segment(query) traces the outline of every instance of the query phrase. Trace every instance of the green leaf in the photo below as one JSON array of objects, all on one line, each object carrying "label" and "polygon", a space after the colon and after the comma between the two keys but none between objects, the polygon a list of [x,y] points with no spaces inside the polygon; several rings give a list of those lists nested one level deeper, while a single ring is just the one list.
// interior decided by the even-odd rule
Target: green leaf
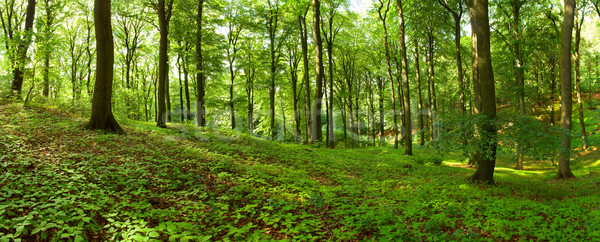
[{"label": "green leaf", "polygon": [[85,239],[79,235],[76,235],[74,239],[74,242],[78,242],[85,241]]},{"label": "green leaf", "polygon": [[20,225],[16,227],[16,234],[15,232],[14,237],[18,237],[20,234],[21,236],[22,230],[23,232],[24,226],[22,225]]},{"label": "green leaf", "polygon": [[153,231],[148,234],[148,235],[153,238],[159,237],[160,236],[158,232]]}]

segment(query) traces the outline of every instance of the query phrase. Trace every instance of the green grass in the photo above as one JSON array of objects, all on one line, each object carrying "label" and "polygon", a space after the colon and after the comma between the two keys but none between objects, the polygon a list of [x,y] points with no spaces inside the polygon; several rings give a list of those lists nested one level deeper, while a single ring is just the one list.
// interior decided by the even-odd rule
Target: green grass
[{"label": "green grass", "polygon": [[600,175],[590,173],[591,167],[598,167],[598,152],[588,152],[574,172],[579,179],[564,181],[554,181],[554,171],[548,162],[523,171],[512,170],[510,163],[500,160],[496,173],[497,188],[468,184],[467,179],[475,170],[451,161],[455,156],[447,154],[443,165],[435,165],[435,152],[426,148],[415,148],[415,157],[402,156],[403,151],[386,148],[373,148],[337,150],[265,141],[248,135],[229,131],[215,131],[184,125],[171,125],[169,130],[155,128],[154,124],[127,120],[121,122],[128,135],[121,136],[82,129],[85,119],[59,110],[39,107],[25,108],[19,103],[0,102],[0,241],[21,240],[136,240],[140,241],[267,240],[367,240],[391,241],[478,240],[486,241],[509,240],[600,240],[600,201],[598,197]]}]

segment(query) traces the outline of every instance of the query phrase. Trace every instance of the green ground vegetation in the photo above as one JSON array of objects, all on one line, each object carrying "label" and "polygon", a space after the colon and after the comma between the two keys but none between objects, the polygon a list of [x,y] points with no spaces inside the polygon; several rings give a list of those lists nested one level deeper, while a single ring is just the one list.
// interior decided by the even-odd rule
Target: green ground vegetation
[{"label": "green ground vegetation", "polygon": [[155,128],[154,124],[128,120],[120,121],[128,135],[117,135],[82,129],[86,119],[60,109],[33,106],[24,108],[22,103],[1,101],[0,109],[0,241],[69,240],[199,241],[318,240],[438,241],[442,240],[519,241],[537,240],[566,241],[600,241],[600,175],[596,172],[600,166],[600,156],[596,146],[579,154],[573,168],[578,180],[554,181],[555,170],[550,162],[530,161],[522,172],[514,170],[508,154],[501,154],[496,171],[496,187],[468,184],[467,179],[474,169],[456,161],[456,155],[438,153],[431,148],[416,148],[414,157],[403,156],[401,150],[380,147],[333,150],[321,147],[271,142],[255,137],[230,131],[216,131],[178,124],[168,129]]}]

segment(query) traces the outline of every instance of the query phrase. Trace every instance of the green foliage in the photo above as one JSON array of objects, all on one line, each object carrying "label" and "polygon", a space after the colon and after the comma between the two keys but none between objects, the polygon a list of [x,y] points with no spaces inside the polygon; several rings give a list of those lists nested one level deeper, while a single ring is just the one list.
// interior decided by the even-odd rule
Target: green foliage
[{"label": "green foliage", "polygon": [[[493,188],[470,185],[467,180],[472,170],[438,164],[453,156],[429,148],[417,149],[415,157],[402,156],[402,151],[381,147],[340,150],[270,142],[249,135],[228,131],[214,131],[182,125],[172,129],[160,129],[149,123],[126,121],[124,125],[130,135],[124,136],[84,130],[80,126],[85,120],[54,109],[35,107],[24,109],[20,103],[0,103],[0,132],[7,135],[0,136],[0,240],[95,240],[161,241],[352,240],[570,240],[599,240],[600,206],[595,193],[597,187],[586,179],[557,182],[550,179],[552,175],[498,170],[496,180],[500,186]],[[597,183],[599,176],[585,176]]]},{"label": "green foliage", "polygon": [[[500,115],[494,122],[498,132],[498,151],[508,153],[515,154],[514,150],[518,149],[526,155],[537,161],[548,160],[553,160],[562,149],[560,139],[561,135],[573,135],[568,132],[556,127],[545,124],[534,118],[525,116],[507,115]],[[481,126],[484,121],[480,117],[472,115],[444,115],[440,117],[440,135],[439,142],[434,143],[436,149],[445,152],[458,151],[462,151],[462,155],[461,159],[468,159],[470,154],[478,148],[479,141],[477,137],[477,132],[473,131],[474,127]]]}]

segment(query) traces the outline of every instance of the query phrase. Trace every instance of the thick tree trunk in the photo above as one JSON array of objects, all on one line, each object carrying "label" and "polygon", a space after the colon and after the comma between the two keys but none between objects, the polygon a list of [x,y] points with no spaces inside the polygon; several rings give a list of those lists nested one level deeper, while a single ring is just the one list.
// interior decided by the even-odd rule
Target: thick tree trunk
[{"label": "thick tree trunk", "polygon": [[[571,60],[571,55],[572,33],[574,22],[574,12],[576,8],[575,0],[564,0],[565,12],[564,19],[561,30],[561,68],[560,72],[561,80],[561,127],[566,131],[571,131],[572,111],[572,82],[571,69],[572,65]],[[573,178],[574,176],[570,168],[570,159],[571,139],[570,134],[562,134],[562,149],[559,155],[558,173],[556,178],[563,179]]]},{"label": "thick tree trunk", "polygon": [[206,85],[205,78],[205,72],[203,63],[202,42],[203,35],[202,31],[203,27],[203,8],[204,0],[198,0],[197,13],[198,11],[196,22],[197,26],[196,41],[197,70],[197,100],[196,107],[197,125],[202,127],[206,126],[206,120],[205,113],[206,115],[205,98],[205,89]]},{"label": "thick tree trunk", "polygon": [[323,76],[324,72],[323,53],[323,49],[320,28],[321,21],[320,12],[320,0],[312,0],[313,16],[313,35],[315,43],[316,65],[316,71],[315,76],[316,76],[315,99],[313,105],[312,124],[311,133],[312,131],[311,138],[313,142],[318,142],[322,141],[321,118],[321,112],[323,93]]},{"label": "thick tree trunk", "polygon": [[496,114],[495,91],[494,75],[493,74],[490,49],[490,34],[488,10],[488,0],[472,0],[469,5],[469,9],[472,20],[473,48],[474,62],[477,76],[473,77],[473,83],[477,82],[480,88],[479,97],[481,101],[481,109],[476,113],[482,115],[482,122],[479,126],[480,136],[480,152],[477,171],[470,179],[475,182],[479,182],[494,185],[493,175],[495,166],[497,142],[497,134],[495,122]]},{"label": "thick tree trunk", "polygon": [[405,24],[403,12],[402,0],[397,0],[397,4],[400,26],[400,52],[402,63],[401,62],[402,70],[403,95],[404,101],[403,105],[404,107],[404,126],[406,131],[405,140],[405,155],[412,155],[412,123],[410,103],[409,79],[408,76],[408,62],[406,50],[405,35]]},{"label": "thick tree trunk", "polygon": [[168,119],[170,109],[169,105],[168,90],[169,92],[168,83],[168,33],[170,14],[170,9],[172,5],[172,0],[168,9],[165,5],[165,0],[158,0],[158,11],[160,35],[159,46],[159,57],[158,92],[158,112],[157,127],[167,128],[166,123]]},{"label": "thick tree trunk", "polygon": [[94,17],[95,21],[96,43],[98,51],[97,58],[96,80],[92,102],[92,114],[90,120],[85,127],[92,130],[103,130],[123,134],[124,132],[113,116],[112,112],[111,103],[113,79],[114,51],[114,46],[111,21],[111,1],[101,0],[95,0]]}]

